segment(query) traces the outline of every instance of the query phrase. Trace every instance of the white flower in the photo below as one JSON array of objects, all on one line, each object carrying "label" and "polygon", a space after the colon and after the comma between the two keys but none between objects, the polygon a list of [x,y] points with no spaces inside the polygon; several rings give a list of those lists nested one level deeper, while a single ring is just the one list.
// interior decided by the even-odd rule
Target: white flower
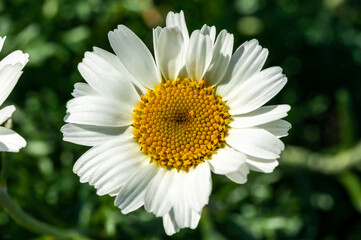
[{"label": "white flower", "polygon": [[[13,52],[0,61],[0,106],[2,105],[13,89],[21,75],[23,67],[25,66],[28,61],[29,56],[21,51],[18,50]],[[19,135],[10,129],[4,127],[0,127],[0,151],[11,152],[17,152],[26,145],[26,141]],[[0,125],[1,125],[10,118],[15,110],[15,106],[11,105],[0,109]],[[0,37],[0,53],[5,41],[6,37]]]},{"label": "white flower", "polygon": [[261,70],[269,52],[260,46],[257,40],[252,40],[241,45],[232,55],[233,43],[233,36],[223,29],[217,36],[215,27],[203,26],[201,30],[195,30],[189,38],[183,12],[177,13],[170,12],[166,19],[166,27],[153,29],[153,36],[155,61],[144,43],[129,29],[122,25],[108,35],[110,43],[116,55],[95,47],[92,52],[86,52],[83,60],[77,67],[87,83],[76,83],[73,94],[74,98],[67,103],[66,125],[62,129],[65,141],[92,147],[76,161],[73,171],[80,176],[80,182],[87,182],[97,188],[97,194],[116,196],[115,204],[125,214],[144,206],[147,211],[163,218],[163,223],[166,233],[170,235],[186,227],[193,229],[197,227],[203,207],[207,204],[211,190],[211,172],[224,175],[236,183],[246,183],[249,170],[270,173],[278,164],[277,160],[285,145],[278,139],[286,135],[291,125],[280,118],[284,118],[291,107],[286,105],[262,106],[282,89],[287,80],[279,66]]}]

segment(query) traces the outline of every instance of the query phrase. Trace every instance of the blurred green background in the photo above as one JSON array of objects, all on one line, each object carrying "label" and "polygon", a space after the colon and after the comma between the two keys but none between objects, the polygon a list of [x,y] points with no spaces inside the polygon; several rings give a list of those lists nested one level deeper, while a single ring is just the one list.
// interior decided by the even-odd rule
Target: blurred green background
[{"label": "blurred green background", "polygon": [[[189,31],[200,28],[204,23],[217,26],[218,32],[224,28],[235,35],[235,49],[243,42],[255,37],[270,53],[265,67],[278,65],[283,68],[289,80],[285,88],[271,103],[286,103],[292,105],[292,109],[287,119],[293,126],[288,137],[284,139],[286,149],[276,170],[272,174],[251,173],[246,184],[238,185],[229,181],[226,177],[213,175],[213,189],[209,204],[204,210],[199,226],[196,230],[185,229],[171,238],[178,239],[306,239],[328,240],[345,239],[356,240],[361,239],[361,133],[360,125],[361,113],[361,2],[357,0],[199,0],[195,1],[133,0],[33,0],[0,0],[0,36],[8,35],[0,58],[4,57],[13,50],[20,49],[30,54],[30,60],[18,84],[6,103],[16,103],[17,109],[14,118],[14,129],[28,141],[27,147],[18,154],[6,154],[11,159],[8,192],[22,208],[36,218],[60,227],[75,228],[94,239],[166,239],[161,220],[141,209],[125,216],[113,205],[113,197],[97,196],[94,189],[87,184],[81,184],[72,170],[72,165],[88,148],[64,142],[60,131],[65,113],[65,104],[70,98],[74,83],[83,81],[76,68],[85,51],[90,51],[94,45],[112,51],[106,35],[119,24],[127,25],[152,49],[152,28],[159,25],[164,26],[167,12],[184,10]],[[0,239],[53,239],[45,236],[40,236],[20,227],[0,209]]]}]

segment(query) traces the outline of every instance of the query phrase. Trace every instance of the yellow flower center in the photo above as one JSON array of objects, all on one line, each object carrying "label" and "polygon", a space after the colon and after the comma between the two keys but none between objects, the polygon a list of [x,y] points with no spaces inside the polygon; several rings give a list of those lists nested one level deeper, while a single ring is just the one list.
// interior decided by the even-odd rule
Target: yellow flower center
[{"label": "yellow flower center", "polygon": [[223,147],[228,128],[230,117],[227,106],[220,96],[216,96],[214,88],[204,86],[204,79],[199,83],[193,82],[186,78],[159,84],[154,90],[149,90],[146,94],[141,96],[141,100],[134,111],[133,120],[134,129],[133,134],[143,151],[151,158],[151,162],[155,162],[160,166],[170,169],[175,168],[178,170],[188,171],[190,167],[195,167],[211,157],[217,149]]}]

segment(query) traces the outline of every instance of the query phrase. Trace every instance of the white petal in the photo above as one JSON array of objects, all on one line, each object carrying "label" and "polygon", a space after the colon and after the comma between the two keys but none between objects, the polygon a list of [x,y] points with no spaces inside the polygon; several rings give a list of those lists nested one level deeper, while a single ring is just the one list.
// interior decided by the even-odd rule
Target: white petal
[{"label": "white petal", "polygon": [[26,142],[25,139],[18,134],[12,130],[7,128],[1,127],[0,128],[0,151],[11,152],[18,152],[19,150],[20,149],[26,146]]},{"label": "white petal", "polygon": [[188,186],[187,192],[187,196],[186,198],[188,203],[193,210],[200,213],[205,205],[208,204],[209,198],[210,193],[212,188],[211,173],[210,168],[208,164],[203,163],[194,168],[190,169],[185,180],[185,186]]},{"label": "white petal", "polygon": [[215,26],[207,26],[206,24],[204,25],[203,26],[200,31],[203,35],[207,35],[211,38],[212,44],[214,43],[216,34],[216,30]]},{"label": "white petal", "polygon": [[179,230],[179,228],[189,227],[194,229],[198,224],[200,218],[200,214],[205,204],[207,204],[211,190],[211,179],[210,170],[208,164],[203,163],[194,168],[190,169],[188,173],[181,171],[160,169],[158,173],[151,182],[146,192],[145,201],[145,209],[159,216],[164,216],[163,221],[167,234],[172,234]]},{"label": "white petal", "polygon": [[173,211],[171,209],[171,211],[163,216],[163,224],[165,231],[167,235],[172,235],[180,230],[180,228],[177,224],[175,220]]},{"label": "white petal", "polygon": [[158,42],[160,34],[162,30],[162,28],[158,26],[154,29],[153,30],[153,42],[154,54],[156,62],[157,68],[160,69],[158,61]]},{"label": "white petal", "polygon": [[198,226],[201,216],[201,211],[200,213],[193,211],[192,212],[192,216],[190,222],[191,220],[190,224],[190,228],[192,229],[194,229]]},{"label": "white petal", "polygon": [[227,100],[238,92],[234,90],[246,80],[261,70],[268,55],[268,50],[263,48],[259,45],[257,40],[254,39],[249,42],[246,42],[239,47],[235,52],[232,57],[230,61],[229,66],[225,75],[221,82],[218,85],[217,89],[217,93],[222,96],[223,100]]},{"label": "white petal", "polygon": [[137,171],[126,181],[124,185],[119,192],[115,200],[115,205],[120,208],[123,214],[126,214],[130,212],[134,211],[142,206],[143,206],[145,193],[151,179],[155,176],[159,169],[159,168],[156,164],[152,163],[153,164],[148,164]]},{"label": "white petal", "polygon": [[[98,160],[100,159],[98,155],[100,154],[104,154],[108,151],[112,149],[114,147],[120,147],[124,144],[129,144],[129,142],[133,142],[131,137],[130,136],[126,136],[124,137],[120,136],[120,137],[115,138],[110,141],[98,146],[93,147],[80,157],[75,163],[73,167],[73,169],[74,173],[78,174],[83,175],[91,168],[95,169],[94,166],[100,163],[102,163]],[[89,179],[82,176],[82,177],[86,183]]]},{"label": "white petal", "polygon": [[220,82],[226,72],[231,58],[233,47],[233,43],[234,39],[232,34],[228,34],[226,30],[222,30],[218,36],[213,50],[213,55],[212,60],[204,77],[205,81],[208,86],[214,86]]},{"label": "white petal", "polygon": [[[178,226],[181,228],[187,228],[185,227],[195,228],[198,224],[200,217],[200,213],[192,209],[189,200],[189,195],[191,194],[189,191],[189,185],[190,183],[186,180],[189,178],[188,173],[181,171],[173,175],[173,189],[176,189],[176,191],[173,191],[172,197],[172,201],[174,217]],[[202,208],[200,211],[201,212]]]},{"label": "white petal", "polygon": [[216,174],[221,174],[223,175],[232,172],[236,171],[245,161],[246,159],[246,155],[230,147],[226,146],[225,147],[217,150],[215,154],[213,154],[211,159],[208,162],[212,171]]},{"label": "white petal", "polygon": [[198,225],[200,218],[201,214],[192,209],[187,202],[183,201],[179,201],[174,205],[173,209],[174,213],[174,217],[177,223],[177,225],[181,228],[188,228],[195,229]]},{"label": "white petal", "polygon": [[92,95],[99,95],[91,86],[85,83],[75,83],[74,85],[74,89],[72,93],[71,93],[73,97],[78,97]]},{"label": "white petal", "polygon": [[282,69],[278,67],[271,67],[260,72],[256,74],[238,89],[238,94],[229,99],[227,103],[230,108],[229,113],[232,115],[247,113],[256,109],[263,105],[271,99],[283,88],[287,81],[287,79],[282,73]]},{"label": "white petal", "polygon": [[29,55],[26,53],[21,52],[23,51],[17,50],[11,53],[0,61],[0,70],[5,66],[11,64],[9,65],[21,64],[22,68],[24,67],[29,60]]},{"label": "white petal", "polygon": [[97,47],[93,47],[93,51],[98,55],[105,59],[108,59],[108,62],[112,64],[114,68],[118,70],[120,74],[123,78],[128,80],[132,82],[139,93],[142,94],[146,93],[148,91],[143,85],[143,84],[136,80],[129,72],[122,63],[118,57],[114,54],[102,49]]},{"label": "white petal", "polygon": [[116,56],[110,56],[113,54],[108,53],[109,56],[103,54],[101,55],[96,52],[86,52],[83,60],[78,66],[79,71],[83,77],[92,88],[102,96],[107,97],[123,102],[128,105],[133,109],[140,100],[140,98],[132,83],[129,79],[126,79],[126,76],[115,67],[112,62]]},{"label": "white petal", "polygon": [[145,194],[144,202],[144,206],[147,211],[152,213],[156,215],[157,217],[162,216],[169,212],[172,207],[172,191],[174,190],[173,185],[173,174],[175,174],[176,170],[167,170],[161,167],[159,171],[156,175],[150,182]]},{"label": "white petal", "polygon": [[257,126],[257,128],[261,128],[266,130],[279,138],[282,137],[286,136],[288,135],[288,131],[290,130],[292,125],[288,122],[284,120],[278,120]]},{"label": "white petal", "polygon": [[[157,55],[157,54],[155,53],[158,51],[156,51],[158,44],[160,34],[163,28],[158,26],[154,29],[153,30],[153,40],[154,54]],[[156,55],[156,60],[157,58],[157,57]]]},{"label": "white petal", "polygon": [[132,136],[132,127],[114,127],[94,126],[90,125],[72,124],[66,124],[60,129],[64,136],[63,140],[77,144],[87,146],[92,146],[99,145],[114,138],[115,137],[126,134],[130,139]]},{"label": "white petal", "polygon": [[2,124],[11,117],[13,113],[16,109],[15,106],[11,105],[11,106],[4,107],[4,108],[0,110],[0,125]]},{"label": "white petal", "polygon": [[0,37],[0,52],[1,52],[3,45],[6,39],[6,36],[2,37]]},{"label": "white petal", "polygon": [[178,76],[181,77],[188,77],[188,75],[185,64],[186,62],[186,58],[187,52],[186,50],[188,46],[189,42],[189,36],[188,32],[183,11],[180,11],[180,13],[169,12],[166,18],[166,27],[178,27],[181,31],[183,36],[184,44],[184,48],[182,60],[182,66],[180,72]]},{"label": "white petal", "polygon": [[273,172],[274,169],[277,165],[278,167],[278,161],[275,159],[265,159],[248,156],[246,161],[247,165],[250,170],[259,172],[268,173]]},{"label": "white petal", "polygon": [[184,15],[183,11],[180,11],[180,13],[169,12],[167,15],[166,20],[166,27],[177,27],[181,30],[184,40],[185,44],[187,45],[189,40],[189,36],[188,31],[186,24]]},{"label": "white petal", "polygon": [[243,164],[237,171],[230,173],[226,174],[227,177],[234,182],[239,184],[243,184],[247,182],[247,175],[249,174],[249,170],[247,164]]},{"label": "white petal", "polygon": [[147,156],[139,149],[139,145],[132,139],[124,137],[120,137],[98,146],[93,147],[80,157],[73,167],[73,171],[79,176],[81,182],[89,182],[89,184],[94,186],[97,190],[97,195],[103,195],[117,192],[133,174],[145,164],[147,164]]},{"label": "white petal", "polygon": [[133,77],[147,88],[154,89],[158,84],[161,80],[161,77],[150,52],[142,41],[129,29],[123,25],[119,25],[118,28],[108,34],[109,40],[112,47],[116,54],[119,58],[124,66]]},{"label": "white petal", "polygon": [[189,44],[187,52],[186,61],[186,67],[190,78],[194,81],[199,82],[203,77],[206,71],[207,70],[212,59],[213,49],[213,45],[210,37],[206,35],[201,34],[199,30],[197,30],[192,33]]},{"label": "white petal", "polygon": [[267,131],[263,129],[241,129],[229,128],[229,134],[226,138],[226,142],[232,147],[239,151],[247,154],[253,156],[267,159],[271,159],[278,158],[280,153],[284,148],[284,144],[275,136]]},{"label": "white petal", "polygon": [[236,115],[232,115],[233,120],[230,124],[231,127],[238,128],[245,128],[259,125],[273,121],[284,117],[287,116],[287,112],[291,109],[289,105],[274,105],[272,106],[267,106],[261,107],[251,112],[244,114]]},{"label": "white petal", "polygon": [[65,117],[64,121],[70,123],[82,124],[86,125],[105,126],[112,127],[129,126],[132,122],[132,110],[122,102],[118,102],[113,100],[98,96],[85,96],[72,99],[67,103],[67,114]]},{"label": "white petal", "polygon": [[163,75],[166,80],[175,80],[178,76],[180,70],[182,66],[183,48],[184,42],[183,37],[181,32],[178,27],[169,28],[165,27],[161,32],[159,36],[158,44],[157,49],[157,58],[158,56],[157,62]]},{"label": "white petal", "polygon": [[108,194],[111,196],[116,196],[124,185],[124,184],[138,169],[142,167],[150,161],[143,153],[142,156],[140,148],[136,153],[134,148],[132,151],[126,151],[120,156],[110,156],[109,164],[103,163],[90,177],[89,184],[93,186],[97,189],[97,194],[101,196]]},{"label": "white petal", "polygon": [[16,84],[22,73],[22,64],[18,63],[14,65],[7,65],[3,67],[0,71],[0,105],[2,105],[2,104],[9,95],[13,89]]}]

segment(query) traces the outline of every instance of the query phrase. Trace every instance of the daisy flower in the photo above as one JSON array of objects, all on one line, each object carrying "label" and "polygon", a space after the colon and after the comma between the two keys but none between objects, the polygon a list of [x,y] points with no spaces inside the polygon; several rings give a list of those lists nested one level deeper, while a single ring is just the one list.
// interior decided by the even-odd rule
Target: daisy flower
[{"label": "daisy flower", "polygon": [[241,45],[233,54],[233,35],[222,29],[216,38],[216,28],[205,25],[199,30],[193,31],[189,37],[183,11],[177,13],[169,12],[166,18],[166,28],[157,27],[153,31],[154,58],[143,42],[129,29],[122,25],[108,34],[110,44],[116,54],[94,47],[93,52],[87,52],[78,69],[87,83],[76,83],[72,94],[74,98],[67,103],[66,125],[62,129],[65,141],[92,147],[76,161],[73,169],[82,182],[87,182],[97,189],[97,194],[115,196],[115,204],[125,214],[144,206],[145,210],[163,218],[163,224],[167,234],[171,235],[183,228],[197,228],[203,207],[207,204],[211,191],[211,172],[224,175],[234,182],[241,184],[246,182],[249,170],[270,173],[278,164],[277,159],[285,146],[279,138],[287,135],[290,124],[282,119],[291,108],[287,105],[262,106],[283,88],[287,80],[280,67],[272,67],[261,70],[269,52],[260,46],[257,40],[252,40]]},{"label": "daisy flower", "polygon": [[[13,89],[21,75],[23,67],[25,66],[28,61],[29,55],[18,50],[13,52],[0,61],[0,106],[2,105]],[[0,127],[0,151],[4,152],[17,152],[26,145],[26,141],[19,135],[10,129],[4,127]],[[0,125],[1,125],[10,118],[15,110],[15,105],[11,105],[0,109]],[[0,53],[5,41],[6,37],[0,37]]]}]

